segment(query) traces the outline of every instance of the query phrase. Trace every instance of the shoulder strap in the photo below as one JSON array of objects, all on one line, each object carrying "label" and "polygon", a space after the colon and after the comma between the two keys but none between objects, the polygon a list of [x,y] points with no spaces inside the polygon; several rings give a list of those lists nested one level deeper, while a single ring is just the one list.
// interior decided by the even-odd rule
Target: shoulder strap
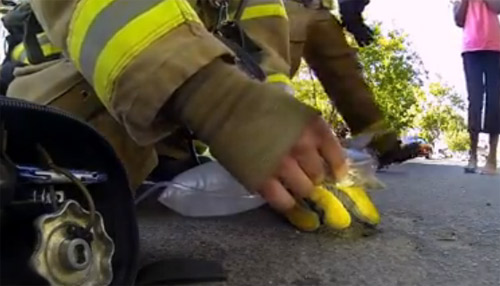
[{"label": "shoulder strap", "polygon": [[20,4],[11,10],[6,16],[2,18],[5,28],[9,31],[9,36],[7,37],[8,47],[6,54],[6,58],[10,58],[15,47],[22,43],[24,47],[29,64],[36,64],[48,61],[60,57],[60,53],[55,53],[45,56],[37,36],[44,31],[37,19],[28,2],[25,2]]},{"label": "shoulder strap", "polygon": [[19,4],[21,5],[16,5],[12,8],[3,16],[1,20],[5,29],[9,32],[6,38],[7,42],[7,49],[5,49],[6,54],[6,58],[9,58],[14,48],[18,45],[23,42],[24,30],[24,26],[29,14],[30,14],[31,10],[30,6],[26,4]]},{"label": "shoulder strap", "polygon": [[26,48],[27,58],[31,64],[38,64],[44,62],[45,58],[40,45],[38,41],[37,35],[41,30],[41,29],[35,16],[32,12],[28,17],[27,21],[25,23],[24,28],[24,32],[23,43]]},{"label": "shoulder strap", "polygon": [[248,0],[241,0],[239,3],[238,7],[235,14],[234,20],[235,22],[239,22],[246,7],[248,3]]}]

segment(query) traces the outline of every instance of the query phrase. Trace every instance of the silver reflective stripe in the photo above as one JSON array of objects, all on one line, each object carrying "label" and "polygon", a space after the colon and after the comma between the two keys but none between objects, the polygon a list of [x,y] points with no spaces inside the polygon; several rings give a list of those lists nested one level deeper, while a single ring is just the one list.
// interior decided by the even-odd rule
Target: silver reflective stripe
[{"label": "silver reflective stripe", "polygon": [[115,0],[98,15],[93,21],[88,30],[82,45],[79,61],[82,73],[86,76],[87,80],[93,84],[93,77],[94,71],[99,55],[109,41],[119,31],[135,18],[157,5],[166,0]]},{"label": "silver reflective stripe", "polygon": [[25,63],[23,62],[27,61],[27,55],[26,51],[23,51],[20,56],[19,59],[19,61]]},{"label": "silver reflective stripe", "polygon": [[50,42],[50,41],[46,34],[43,34],[38,37],[38,41],[40,45],[40,46],[45,44],[49,44]]},{"label": "silver reflective stripe", "polygon": [[296,95],[295,94],[295,90],[290,86],[286,84],[282,83],[272,83],[279,86],[288,94],[292,96]]},{"label": "silver reflective stripe", "polygon": [[322,0],[321,3],[323,7],[324,8],[333,9],[335,5],[334,6],[334,1],[332,0]]}]

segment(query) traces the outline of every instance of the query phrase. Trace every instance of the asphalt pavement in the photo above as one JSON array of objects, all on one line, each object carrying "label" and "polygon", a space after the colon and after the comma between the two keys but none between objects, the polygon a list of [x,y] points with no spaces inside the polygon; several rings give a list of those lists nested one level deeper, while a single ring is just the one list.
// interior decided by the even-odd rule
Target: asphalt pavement
[{"label": "asphalt pavement", "polygon": [[316,233],[300,233],[266,207],[231,217],[199,219],[186,218],[175,214],[154,201],[145,202],[139,209],[139,222],[141,234],[141,263],[145,264],[167,258],[187,258],[208,259],[221,262],[227,272],[228,282],[202,285],[259,286],[263,285],[322,286],[348,285],[393,286],[416,285],[429,286],[467,286],[500,285],[500,176],[464,175],[463,168],[452,162],[416,160],[378,173],[380,178],[387,184],[387,189],[374,192],[372,196],[382,215],[383,222],[375,230],[356,225],[346,232],[335,232],[324,229]]}]

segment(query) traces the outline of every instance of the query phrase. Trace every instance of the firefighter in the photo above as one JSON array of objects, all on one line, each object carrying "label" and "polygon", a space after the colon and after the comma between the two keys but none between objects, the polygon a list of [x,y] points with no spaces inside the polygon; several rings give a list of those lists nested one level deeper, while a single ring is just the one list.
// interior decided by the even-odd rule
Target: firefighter
[{"label": "firefighter", "polygon": [[[116,0],[87,0],[53,1],[34,0],[30,3],[38,20],[52,43],[64,50],[62,58],[15,70],[16,78],[8,88],[8,95],[59,107],[87,121],[108,139],[122,161],[128,174],[132,188],[136,188],[151,172],[157,163],[155,144],[167,137],[180,125],[185,126],[210,147],[213,155],[249,190],[258,192],[277,211],[288,214],[293,213],[291,221],[298,216],[311,214],[297,202],[306,197],[316,202],[335,220],[337,211],[342,210],[342,222],[330,221],[333,228],[345,228],[351,223],[345,216],[346,209],[332,193],[317,193],[314,186],[321,183],[326,176],[338,180],[346,176],[347,166],[340,145],[318,113],[286,94],[285,89],[253,80],[235,66],[233,53],[207,29],[196,12],[185,0],[124,1]],[[248,13],[241,16],[242,21],[287,18],[282,2],[276,1],[248,1]],[[367,196],[357,196],[348,200],[358,209],[373,205]],[[332,200],[339,204],[332,208],[328,205]],[[378,217],[371,222],[378,223]],[[297,226],[306,229],[304,225]]]}]

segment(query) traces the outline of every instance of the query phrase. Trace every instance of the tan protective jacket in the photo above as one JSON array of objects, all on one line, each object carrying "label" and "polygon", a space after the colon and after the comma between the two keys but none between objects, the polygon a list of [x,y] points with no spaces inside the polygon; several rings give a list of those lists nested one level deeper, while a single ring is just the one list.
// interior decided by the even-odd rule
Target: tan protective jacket
[{"label": "tan protective jacket", "polygon": [[[289,78],[289,62],[290,60],[289,47],[288,19],[286,11],[281,0],[249,0],[241,13],[241,17],[238,22],[240,26],[246,33],[262,50],[262,60],[258,63],[267,76],[266,82],[293,87]],[[196,11],[207,28],[211,30],[215,27],[219,15],[219,11],[211,6],[208,0],[188,0]],[[228,19],[233,21],[241,0],[218,0],[221,2],[228,1]]]},{"label": "tan protective jacket", "polygon": [[318,9],[307,7],[294,1],[286,1],[286,7],[290,23],[291,77],[297,74],[302,57],[312,69],[324,88],[329,97],[346,122],[353,134],[358,134],[369,129],[383,121],[383,115],[376,103],[374,95],[367,84],[357,57],[357,51],[348,45],[342,26],[338,19],[326,9]]},{"label": "tan protective jacket", "polygon": [[[76,0],[56,1],[32,0],[32,7],[52,43],[65,51],[67,59],[27,68],[17,71],[17,78],[9,89],[8,95],[47,104],[52,104],[66,109],[91,123],[108,138],[126,167],[133,187],[137,186],[157,163],[152,145],[169,135],[175,126],[183,123],[211,147],[212,154],[249,189],[255,190],[275,168],[279,158],[287,152],[307,122],[316,112],[303,105],[273,85],[252,81],[231,63],[231,52],[207,30],[196,13],[185,0],[122,1],[118,0]],[[260,0],[250,0],[257,5],[248,14],[247,20],[257,20]],[[263,1],[275,8],[265,11],[283,11],[282,1]],[[279,17],[279,15],[260,15],[269,17]]]}]

